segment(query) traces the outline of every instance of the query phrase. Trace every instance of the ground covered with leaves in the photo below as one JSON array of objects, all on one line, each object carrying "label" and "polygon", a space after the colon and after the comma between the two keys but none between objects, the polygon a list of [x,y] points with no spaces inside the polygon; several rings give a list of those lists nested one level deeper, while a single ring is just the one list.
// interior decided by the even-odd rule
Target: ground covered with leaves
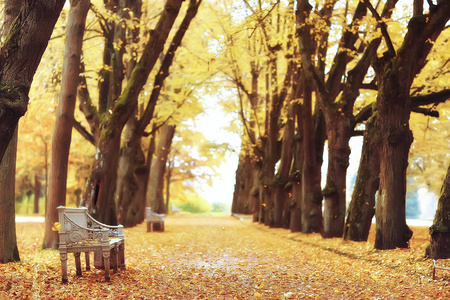
[{"label": "ground covered with leaves", "polygon": [[[450,271],[437,270],[437,280],[431,280],[432,261],[424,258],[425,248],[429,241],[428,230],[424,227],[413,227],[414,234],[410,248],[385,251],[373,250],[373,232],[369,242],[345,242],[340,239],[323,239],[317,234],[292,233],[285,229],[273,229],[246,219],[229,217],[181,215],[166,217],[165,233],[147,232],[144,224],[126,230],[126,269],[112,275],[110,282],[105,282],[103,270],[84,271],[82,277],[76,276],[73,255],[69,259],[69,284],[61,284],[60,264],[58,251],[39,249],[43,239],[44,227],[43,223],[17,223],[17,233],[21,262],[0,265],[0,299],[250,299],[448,299],[450,295]],[[438,264],[450,266],[445,260]]]}]

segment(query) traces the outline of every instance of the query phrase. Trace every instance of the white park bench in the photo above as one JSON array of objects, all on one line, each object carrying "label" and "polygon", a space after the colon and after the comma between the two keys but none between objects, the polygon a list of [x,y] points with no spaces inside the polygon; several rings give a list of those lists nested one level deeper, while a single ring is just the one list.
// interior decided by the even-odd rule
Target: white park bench
[{"label": "white park bench", "polygon": [[146,207],[146,216],[147,232],[152,231],[164,231],[164,221],[165,215],[163,214],[159,214],[155,212],[150,208],[152,207]]},{"label": "white park bench", "polygon": [[436,263],[436,260],[433,260],[433,265],[432,276],[434,281],[436,278],[436,269],[440,269],[448,271],[450,271],[450,268],[442,266],[438,266]]},{"label": "white park bench", "polygon": [[90,270],[90,265],[89,252],[94,252],[96,257],[100,257],[100,261],[95,261],[94,266],[98,268],[104,268],[105,272],[105,280],[110,282],[110,268],[113,268],[115,274],[118,272],[118,268],[125,269],[125,259],[124,252],[125,240],[122,225],[114,226],[109,226],[101,223],[92,218],[87,212],[87,208],[72,208],[60,206],[57,208],[59,222],[61,226],[59,233],[59,248],[62,272],[62,280],[64,283],[68,281],[67,272],[67,253],[74,253],[76,269],[76,275],[82,276],[80,258],[80,254],[84,251],[86,258],[86,270]]}]

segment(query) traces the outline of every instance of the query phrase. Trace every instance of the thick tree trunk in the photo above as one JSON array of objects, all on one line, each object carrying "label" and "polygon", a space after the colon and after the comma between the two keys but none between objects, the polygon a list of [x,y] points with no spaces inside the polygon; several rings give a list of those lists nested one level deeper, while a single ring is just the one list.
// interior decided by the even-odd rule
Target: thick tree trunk
[{"label": "thick tree trunk", "polygon": [[[0,154],[0,263],[6,263],[20,260],[17,244],[15,217],[15,175],[18,132],[17,127],[13,126],[13,134],[10,140],[5,141],[0,138],[0,143],[5,143],[5,152]],[[9,0],[5,2],[5,12],[2,36],[6,36],[7,31],[14,19],[19,13],[21,5],[21,1]],[[0,111],[2,108],[3,99],[0,98]]]},{"label": "thick tree trunk", "polygon": [[15,171],[16,163],[17,141],[17,129],[5,153],[4,159],[0,163],[0,263],[6,263],[20,260],[16,237],[15,210]]},{"label": "thick tree trunk", "polygon": [[328,156],[328,166],[326,187],[323,192],[324,200],[324,225],[322,236],[327,238],[338,237],[342,237],[343,233],[346,207],[346,177],[350,154],[349,141],[352,133],[352,129],[349,121],[338,111],[329,116],[329,121],[327,125],[327,129],[328,147],[329,151]]},{"label": "thick tree trunk", "polygon": [[140,173],[145,172],[145,159],[144,154],[141,148],[140,139],[132,138],[122,146],[122,152],[119,164],[117,190],[118,212],[118,222],[126,227],[131,227],[137,225],[141,220],[140,213],[143,208],[140,204],[141,199],[137,197],[139,189],[145,188],[140,185],[138,177]]},{"label": "thick tree trunk", "polygon": [[375,196],[379,186],[379,174],[380,170],[379,151],[379,137],[374,127],[375,117],[372,117],[366,124],[366,130],[363,143],[362,152],[355,185],[347,214],[346,224],[344,228],[344,240],[367,241],[373,217],[375,213]]},{"label": "thick tree trunk", "polygon": [[[20,260],[17,244],[15,216],[15,174],[16,164],[17,142],[18,135],[15,127],[13,135],[10,140],[6,142],[6,148],[4,154],[4,159],[2,160],[0,155],[0,263],[6,263]],[[4,30],[7,31],[11,23],[20,11],[20,1],[8,0],[5,4]],[[2,32],[2,36],[6,36],[6,32]],[[0,101],[0,111],[2,107],[2,103]],[[0,144],[4,142],[0,140]]]},{"label": "thick tree trunk", "polygon": [[449,165],[446,176],[443,182],[439,199],[438,206],[434,220],[433,224],[430,228],[431,242],[428,255],[434,259],[443,259],[450,258],[450,165]]},{"label": "thick tree trunk", "polygon": [[274,213],[274,227],[289,227],[290,218],[287,218],[290,213],[286,210],[286,206],[289,201],[289,194],[287,190],[293,155],[293,150],[295,126],[295,117],[298,104],[293,101],[289,104],[288,113],[288,119],[285,125],[283,136],[281,154],[279,169],[275,177],[276,181],[273,186],[274,192],[273,191]]},{"label": "thick tree trunk", "polygon": [[301,208],[303,192],[302,189],[303,186],[301,181],[303,172],[304,160],[304,153],[303,136],[302,119],[303,109],[302,105],[298,105],[297,116],[296,114],[297,130],[297,134],[295,138],[295,147],[293,159],[293,163],[291,171],[292,193],[292,203],[290,217],[290,228],[291,232],[302,232],[302,213]]},{"label": "thick tree trunk", "polygon": [[117,174],[120,151],[120,147],[121,127],[119,129],[112,124],[108,124],[109,128],[101,137],[97,149],[96,158],[93,165],[90,177],[87,182],[86,187],[84,201],[82,205],[87,206],[91,215],[100,222],[110,225],[117,225],[115,194],[117,182]]},{"label": "thick tree trunk", "polygon": [[167,159],[171,148],[171,144],[175,133],[175,126],[173,125],[166,124],[161,127],[158,141],[155,153],[156,157],[152,164],[150,172],[149,196],[147,206],[152,207],[152,210],[158,213],[167,213],[165,210],[163,189],[164,191],[164,178],[166,167]]},{"label": "thick tree trunk", "polygon": [[[35,73],[53,30],[55,24],[64,5],[65,1],[61,0],[44,0],[40,1],[23,1],[20,6],[20,2],[9,2],[20,8],[15,22],[11,23],[11,29],[5,34],[5,39],[0,51],[0,94],[0,162],[2,161],[4,154],[16,128],[20,117],[24,115],[27,109],[28,99],[28,93]],[[5,12],[11,15],[14,20],[18,10],[9,10]],[[6,31],[10,26],[5,26]]]},{"label": "thick tree trunk", "polygon": [[[377,200],[376,215],[377,222],[375,248],[380,249],[387,249],[408,247],[408,243],[412,233],[406,224],[405,215],[406,177],[409,149],[412,142],[412,133],[409,127],[410,108],[411,104],[410,90],[413,80],[423,67],[435,41],[445,27],[450,17],[450,1],[443,1],[431,7],[429,14],[412,18],[408,25],[408,31],[400,48],[396,52],[391,43],[388,43],[388,50],[385,54],[382,63],[375,67],[379,81],[379,90],[377,98],[378,110],[377,122],[379,130],[381,147],[380,154],[380,181],[379,196]],[[384,38],[390,42],[385,33]]]},{"label": "thick tree trunk", "polygon": [[72,3],[67,24],[66,33],[65,54],[63,64],[62,78],[60,94],[52,142],[49,183],[48,184],[48,201],[46,211],[45,232],[43,248],[52,248],[56,249],[58,246],[58,233],[52,230],[53,224],[58,221],[57,207],[66,204],[66,191],[68,164],[75,107],[82,49],[84,31],[87,13],[90,6],[90,1],[85,0]]},{"label": "thick tree trunk", "polygon": [[413,139],[409,124],[410,107],[409,86],[399,82],[399,79],[394,76],[387,76],[382,79],[381,86],[377,101],[378,105],[378,114],[377,121],[380,138],[380,184],[376,210],[376,220],[377,222],[375,248],[380,249],[394,249],[398,247],[403,248],[408,247],[408,242],[412,235],[412,232],[406,224],[405,213],[406,185],[406,173],[408,162],[409,149]]},{"label": "thick tree trunk", "polygon": [[302,213],[302,232],[306,233],[317,232],[321,232],[322,228],[322,196],[320,182],[320,178],[321,166],[318,162],[318,156],[314,131],[315,126],[312,114],[312,98],[311,83],[307,80],[304,85],[304,93],[303,126],[303,135],[304,157],[302,179],[301,178],[303,192],[301,209]]},{"label": "thick tree trunk", "polygon": [[153,156],[155,152],[156,144],[156,124],[153,124],[152,129],[152,133],[147,152],[147,157],[145,165],[144,172],[142,173],[138,172],[138,179],[141,183],[143,187],[141,191],[139,188],[139,197],[140,207],[142,207],[141,217],[141,221],[144,221],[145,217],[145,209],[147,202],[147,197],[149,184],[150,172],[151,167],[153,160]]},{"label": "thick tree trunk", "polygon": [[254,195],[257,191],[253,187],[255,172],[254,173],[255,168],[249,155],[240,155],[238,167],[236,171],[236,180],[234,192],[233,197],[232,209],[232,213],[243,214],[247,214],[254,213],[256,209],[256,204],[254,200]]}]

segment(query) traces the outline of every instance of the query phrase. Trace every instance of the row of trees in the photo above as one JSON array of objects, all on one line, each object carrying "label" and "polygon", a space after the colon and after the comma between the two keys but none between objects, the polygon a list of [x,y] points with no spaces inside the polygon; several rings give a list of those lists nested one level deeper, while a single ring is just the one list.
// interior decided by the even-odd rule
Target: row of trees
[{"label": "row of trees", "polygon": [[[407,246],[412,234],[405,221],[406,176],[408,165],[408,156],[413,139],[410,123],[411,111],[430,117],[439,116],[436,106],[449,98],[450,92],[443,81],[432,80],[448,74],[448,58],[445,50],[448,45],[448,22],[450,15],[450,1],[429,2],[425,12],[423,1],[415,1],[406,27],[399,20],[398,0],[379,1],[375,7],[370,1],[281,1],[255,2],[244,0],[242,8],[246,15],[237,28],[226,37],[229,47],[226,51],[229,67],[224,74],[235,83],[240,103],[241,117],[246,136],[243,141],[233,203],[233,213],[254,213],[254,219],[274,227],[287,227],[293,231],[320,232],[325,237],[340,237],[358,241],[367,240],[372,218],[376,216],[376,249],[389,249]],[[364,141],[357,179],[348,210],[346,210],[346,175],[350,154],[349,139],[356,135],[363,135]],[[448,177],[443,190],[432,236],[448,235],[448,220],[442,211],[448,201]],[[328,163],[325,189],[321,189],[321,166],[325,140],[328,147]],[[431,255],[437,257],[441,254],[436,249]],[[438,64],[429,60],[438,57]],[[378,197],[375,205],[375,195],[378,190]]]}]

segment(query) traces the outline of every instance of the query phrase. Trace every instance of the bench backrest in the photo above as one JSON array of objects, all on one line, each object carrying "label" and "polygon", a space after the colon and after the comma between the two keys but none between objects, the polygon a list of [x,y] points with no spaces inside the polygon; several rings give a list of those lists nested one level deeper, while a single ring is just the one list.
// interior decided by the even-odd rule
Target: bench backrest
[{"label": "bench backrest", "polygon": [[146,207],[146,219],[149,220],[155,220],[155,219],[159,220],[164,221],[164,214],[159,214],[153,211],[151,207]]},{"label": "bench backrest", "polygon": [[88,219],[87,213],[87,209],[86,207],[76,208],[60,206],[58,207],[57,208],[58,212],[58,216],[59,222],[61,226],[60,232],[62,233],[65,232],[66,228],[65,223],[65,216],[67,216],[71,220],[78,225],[83,227],[87,227]]}]

